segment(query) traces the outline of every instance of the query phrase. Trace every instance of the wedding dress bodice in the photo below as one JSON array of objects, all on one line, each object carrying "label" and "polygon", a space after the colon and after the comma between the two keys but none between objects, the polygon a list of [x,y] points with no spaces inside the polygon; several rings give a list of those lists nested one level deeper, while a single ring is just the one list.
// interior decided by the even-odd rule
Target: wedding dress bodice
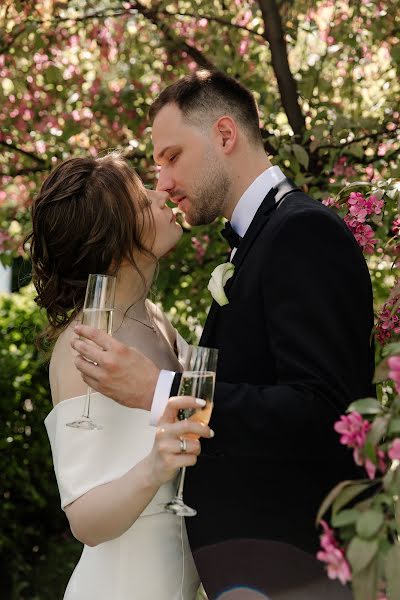
[{"label": "wedding dress bodice", "polygon": [[[174,496],[175,482],[169,482],[161,487],[155,496],[132,526],[122,536],[94,547],[84,546],[82,555],[65,592],[64,600],[183,600],[194,600],[199,583],[198,577],[188,545],[184,521],[179,517],[163,512],[163,504]],[[99,393],[92,393],[91,418],[103,426],[102,430],[89,431],[67,427],[67,423],[73,421],[81,414],[84,402],[84,395],[58,403],[44,420],[51,445],[56,476],[63,508],[93,488],[121,477],[150,452],[154,441],[155,429],[149,425],[149,412],[125,407]]]}]

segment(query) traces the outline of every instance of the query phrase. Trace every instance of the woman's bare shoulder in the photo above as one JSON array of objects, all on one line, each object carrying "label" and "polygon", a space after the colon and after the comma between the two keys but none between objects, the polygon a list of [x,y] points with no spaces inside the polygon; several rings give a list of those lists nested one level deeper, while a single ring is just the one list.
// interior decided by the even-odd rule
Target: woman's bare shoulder
[{"label": "woman's bare shoulder", "polygon": [[66,399],[82,395],[86,392],[86,385],[83,381],[79,371],[75,368],[75,359],[77,354],[71,345],[72,340],[77,337],[74,331],[74,327],[78,324],[78,320],[74,320],[68,326],[59,336],[54,346],[49,365],[49,375],[53,406]]}]

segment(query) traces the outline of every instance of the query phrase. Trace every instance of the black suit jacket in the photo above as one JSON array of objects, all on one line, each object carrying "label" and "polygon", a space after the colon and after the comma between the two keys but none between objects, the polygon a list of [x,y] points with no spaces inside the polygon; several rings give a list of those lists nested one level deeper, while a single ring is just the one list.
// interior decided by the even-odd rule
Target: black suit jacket
[{"label": "black suit jacket", "polygon": [[215,431],[215,439],[202,441],[202,453],[195,468],[188,469],[185,484],[185,501],[199,511],[197,517],[186,520],[192,550],[233,539],[254,538],[284,542],[314,553],[318,543],[315,517],[322,499],[338,481],[361,476],[350,451],[341,446],[333,425],[351,401],[374,393],[372,382],[374,357],[370,339],[373,322],[372,288],[367,266],[356,240],[341,219],[330,209],[305,195],[287,179],[268,193],[234,256],[235,272],[225,288],[230,303],[223,307],[212,304],[200,345],[219,348],[217,379],[211,426]]}]

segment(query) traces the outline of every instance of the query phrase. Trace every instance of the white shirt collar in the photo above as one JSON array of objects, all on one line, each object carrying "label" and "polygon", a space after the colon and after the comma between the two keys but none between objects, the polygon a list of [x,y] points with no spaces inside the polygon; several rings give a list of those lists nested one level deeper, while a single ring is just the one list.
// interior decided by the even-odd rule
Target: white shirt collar
[{"label": "white shirt collar", "polygon": [[233,212],[231,219],[231,225],[241,238],[244,236],[262,202],[270,190],[276,185],[286,178],[281,169],[277,166],[273,166],[268,168],[256,178],[243,194],[239,200]]}]

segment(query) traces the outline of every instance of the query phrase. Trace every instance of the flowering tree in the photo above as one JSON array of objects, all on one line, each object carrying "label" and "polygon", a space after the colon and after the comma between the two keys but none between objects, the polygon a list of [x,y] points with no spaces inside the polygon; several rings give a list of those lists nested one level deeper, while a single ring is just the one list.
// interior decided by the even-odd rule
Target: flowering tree
[{"label": "flowering tree", "polygon": [[[331,508],[331,527],[325,523],[320,558],[328,563],[328,574],[346,581],[352,576],[356,598],[371,599],[380,582],[391,598],[399,599],[398,582],[393,573],[397,555],[399,474],[398,470],[399,402],[397,395],[398,363],[394,362],[389,383],[388,356],[399,354],[399,290],[397,280],[400,223],[396,178],[400,178],[400,113],[397,105],[400,91],[400,17],[395,3],[388,0],[317,0],[311,3],[300,0],[169,0],[3,0],[0,10],[0,258],[5,265],[23,253],[22,241],[29,226],[29,205],[42,180],[55,163],[72,155],[96,155],[116,147],[124,148],[146,184],[153,184],[158,173],[153,163],[147,108],[162,87],[184,74],[199,68],[218,68],[234,76],[254,92],[260,109],[260,125],[266,151],[270,158],[310,194],[340,212],[363,249],[369,264],[375,295],[379,401],[370,398],[353,405],[337,426],[342,442],[353,448],[355,461],[366,468],[366,481],[345,482],[334,491],[321,508],[321,517]],[[187,339],[196,339],[210,302],[206,281],[227,250],[215,227],[190,228],[180,216],[185,234],[176,251],[164,260],[156,285],[162,303]]]},{"label": "flowering tree", "polygon": [[[183,0],[100,1],[86,0],[4,0],[0,10],[0,259],[9,264],[15,255],[24,253],[20,244],[29,225],[29,202],[43,178],[55,163],[72,155],[97,154],[119,146],[130,150],[132,163],[148,185],[153,183],[156,176],[146,115],[149,104],[164,85],[193,69],[217,67],[236,77],[253,90],[260,108],[260,126],[268,155],[313,196],[319,199],[337,192],[346,181],[394,177],[400,175],[396,159],[400,150],[399,136],[400,118],[397,101],[399,90],[398,14],[394,2],[359,2],[323,0],[317,2],[264,0],[193,1],[189,4]],[[203,322],[209,302],[206,281],[227,250],[215,227],[192,230],[183,222],[186,235],[175,253],[168,258],[157,283],[162,301],[186,336],[193,338]],[[378,303],[383,301],[387,284],[380,278]]]},{"label": "flowering tree", "polygon": [[[317,557],[326,564],[329,577],[338,579],[343,583],[352,581],[355,600],[374,600],[387,597],[391,600],[400,597],[400,500],[400,335],[399,313],[400,302],[398,273],[399,265],[399,210],[400,184],[390,180],[373,185],[360,183],[348,186],[335,198],[327,198],[323,202],[341,214],[369,260],[371,273],[375,279],[382,277],[390,278],[386,285],[393,289],[377,315],[375,329],[378,366],[374,380],[378,383],[379,399],[369,398],[357,400],[349,406],[347,415],[343,415],[334,427],[340,436],[340,442],[353,450],[354,462],[365,469],[365,480],[345,481],[336,486],[325,500],[320,509],[318,519],[322,526],[321,549]],[[329,508],[332,528],[322,518]]]}]

